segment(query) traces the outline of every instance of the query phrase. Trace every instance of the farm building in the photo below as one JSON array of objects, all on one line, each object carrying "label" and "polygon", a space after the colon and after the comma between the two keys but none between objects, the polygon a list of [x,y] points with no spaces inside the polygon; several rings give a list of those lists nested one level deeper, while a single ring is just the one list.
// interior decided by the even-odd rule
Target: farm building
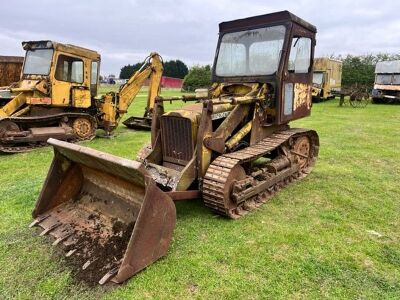
[{"label": "farm building", "polygon": [[161,80],[161,86],[165,88],[177,88],[181,89],[183,84],[183,79],[175,78],[171,77],[163,76]]},{"label": "farm building", "polygon": [[11,56],[0,56],[0,86],[7,86],[14,82],[15,82],[19,81],[22,67],[24,58],[23,57]]}]

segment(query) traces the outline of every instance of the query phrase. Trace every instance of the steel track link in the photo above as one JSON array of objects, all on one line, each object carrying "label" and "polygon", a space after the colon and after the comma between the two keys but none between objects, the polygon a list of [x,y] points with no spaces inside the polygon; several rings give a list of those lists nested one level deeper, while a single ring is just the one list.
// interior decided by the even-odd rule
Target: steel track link
[{"label": "steel track link", "polygon": [[[7,147],[5,146],[0,146],[0,154],[2,153],[7,154],[20,153],[24,153],[28,152],[48,146],[48,144],[44,142],[39,144],[39,143],[31,145],[25,146],[11,146]],[[92,140],[95,136],[95,135],[85,139],[79,138],[77,138],[69,140],[70,143],[77,143],[83,141],[88,141]]]},{"label": "steel track link", "polygon": [[[204,204],[216,213],[230,218],[237,219],[248,212],[257,208],[267,201],[278,191],[288,184],[309,174],[313,166],[318,155],[319,147],[319,143],[318,136],[315,131],[304,129],[290,129],[272,135],[253,145],[244,149],[235,152],[222,155],[217,158],[210,164],[203,181],[202,191]],[[234,209],[228,209],[225,196],[228,177],[234,167],[254,160],[269,153],[288,141],[291,138],[296,138],[304,135],[309,136],[311,143],[311,158],[307,166],[300,171],[285,178],[277,183],[272,187],[259,194],[253,199],[244,202]]]},{"label": "steel track link", "polygon": [[[62,113],[64,114],[59,114],[51,116],[41,117],[36,120],[37,123],[44,120],[47,121],[51,121],[55,120],[60,119],[65,116],[78,118],[79,117],[86,117],[90,116],[92,122],[95,126],[94,133],[93,135],[87,138],[75,138],[68,141],[72,143],[75,143],[88,140],[92,140],[96,135],[97,124],[94,117],[90,115],[82,113]],[[0,153],[8,154],[19,153],[29,152],[34,150],[48,146],[47,142],[42,142],[40,143],[33,143],[28,145],[18,146],[8,146],[0,145]],[[0,120],[3,121],[8,120],[13,121],[17,120],[22,122],[20,123],[28,122],[27,119],[31,122],[35,121],[33,117],[18,118],[14,118],[11,117]]]}]

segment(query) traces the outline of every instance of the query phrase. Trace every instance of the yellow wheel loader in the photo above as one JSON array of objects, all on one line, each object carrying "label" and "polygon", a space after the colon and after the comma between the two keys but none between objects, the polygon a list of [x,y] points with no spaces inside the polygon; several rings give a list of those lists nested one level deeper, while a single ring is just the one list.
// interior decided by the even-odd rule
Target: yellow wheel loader
[{"label": "yellow wheel loader", "polygon": [[237,219],[259,207],[285,186],[309,174],[318,156],[319,140],[316,131],[290,127],[288,122],[310,115],[311,105],[312,73],[316,30],[314,26],[286,11],[274,13],[221,23],[219,38],[213,70],[213,83],[208,99],[165,113],[162,103],[180,99],[157,97],[153,115],[151,138],[151,147],[141,152],[140,161],[133,161],[54,139],[49,141],[55,152],[54,159],[33,213],[33,225],[43,229],[40,235],[50,235],[63,250],[69,261],[75,266],[79,278],[90,281],[121,283],[167,253],[176,221],[174,201],[200,198],[211,211],[227,218]]},{"label": "yellow wheel loader", "polygon": [[[46,144],[47,139],[52,138],[69,141],[75,141],[91,139],[95,137],[96,129],[103,129],[108,136],[115,129],[147,78],[151,78],[149,90],[147,114],[150,112],[160,88],[160,83],[163,70],[162,59],[157,53],[151,53],[142,66],[120,89],[118,93],[108,93],[104,96],[96,98],[97,93],[100,62],[100,55],[94,51],[71,45],[66,45],[50,41],[23,42],[26,53],[20,81],[14,86],[0,90],[0,96],[6,104],[0,108],[0,152],[14,153],[27,151]],[[148,118],[136,118],[136,123],[148,125]]]}]

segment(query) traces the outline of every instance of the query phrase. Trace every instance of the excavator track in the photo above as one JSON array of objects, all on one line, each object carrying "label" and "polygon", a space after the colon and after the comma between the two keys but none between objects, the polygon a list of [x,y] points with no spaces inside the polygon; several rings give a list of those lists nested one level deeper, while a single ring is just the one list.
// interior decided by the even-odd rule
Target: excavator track
[{"label": "excavator track", "polygon": [[[50,133],[46,139],[53,137],[55,137],[61,140],[66,140],[70,142],[74,143],[86,140],[90,140],[94,138],[97,127],[97,123],[95,118],[91,115],[86,113],[76,113],[71,112],[67,113],[56,114],[50,116],[28,117],[15,117],[5,118],[0,120],[0,127],[3,122],[11,122],[17,125],[22,126],[27,126],[33,129],[36,125],[40,128],[52,127],[50,126],[43,126],[43,124],[53,124],[57,122],[61,123],[62,119],[67,118],[73,120],[83,119],[87,119],[91,124],[93,129],[91,134],[85,137],[80,137],[75,134],[71,134],[67,138],[67,134],[64,139],[62,136],[55,136]],[[39,148],[46,147],[47,145],[46,141],[35,141],[23,143],[24,142],[17,142],[13,143],[5,140],[0,135],[0,153],[19,153],[28,152]]]},{"label": "excavator track", "polygon": [[[235,152],[225,154],[220,156],[213,161],[209,167],[204,178],[202,191],[205,205],[218,214],[234,219],[236,219],[257,208],[267,201],[278,191],[288,184],[309,174],[313,166],[318,155],[319,147],[319,141],[317,133],[313,130],[301,129],[289,129],[272,135],[251,146],[245,148]],[[264,172],[251,169],[250,163],[277,150],[282,147],[285,147],[287,153],[286,157],[276,158],[275,162],[285,160],[291,163],[277,172]],[[239,186],[241,182],[244,190],[235,192],[235,187]],[[301,148],[308,153],[308,157],[301,153]],[[303,141],[309,141],[308,151],[307,148],[307,143]],[[270,170],[272,165],[266,165]],[[241,197],[247,197],[242,202]],[[292,159],[297,157],[295,163]],[[300,149],[298,152],[296,147]],[[233,200],[233,196],[237,197]]]}]

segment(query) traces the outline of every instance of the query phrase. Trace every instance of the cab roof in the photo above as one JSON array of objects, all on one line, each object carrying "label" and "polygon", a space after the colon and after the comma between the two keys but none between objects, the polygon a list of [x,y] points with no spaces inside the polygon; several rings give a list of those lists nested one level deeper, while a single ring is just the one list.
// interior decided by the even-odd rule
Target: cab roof
[{"label": "cab roof", "polygon": [[40,41],[26,41],[22,42],[22,47],[23,45],[24,50],[31,49],[53,49],[64,52],[87,58],[95,60],[100,60],[100,55],[98,52],[82,47],[69,44],[64,44],[53,41],[47,40],[42,40]]},{"label": "cab roof", "polygon": [[312,32],[316,33],[317,31],[315,26],[300,18],[286,10],[283,11],[267,14],[229,21],[220,23],[219,28],[220,32],[237,31],[241,30],[245,30],[264,25],[274,24],[278,23],[291,22],[296,23],[301,26]]}]

